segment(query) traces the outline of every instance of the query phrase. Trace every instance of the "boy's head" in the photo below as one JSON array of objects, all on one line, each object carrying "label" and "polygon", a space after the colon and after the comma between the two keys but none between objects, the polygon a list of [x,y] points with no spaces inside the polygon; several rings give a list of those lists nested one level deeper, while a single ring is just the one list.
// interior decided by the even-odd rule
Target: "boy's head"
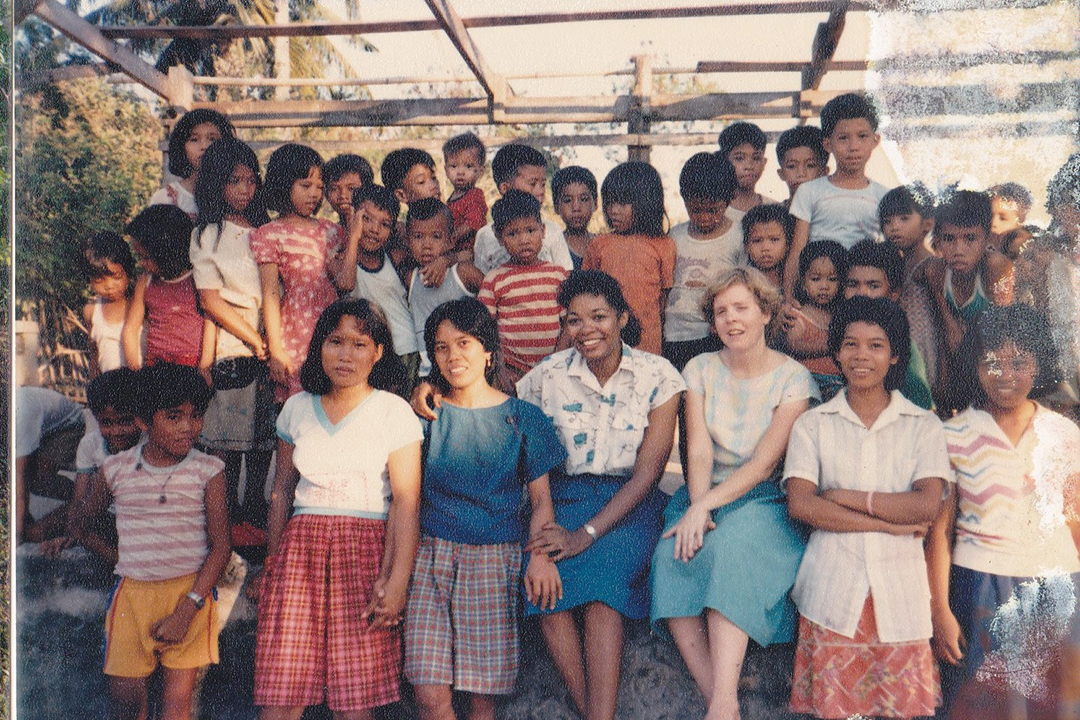
[{"label": "boy's head", "polygon": [[408,247],[411,255],[416,262],[423,266],[448,252],[451,246],[454,225],[452,214],[445,204],[435,198],[424,198],[409,204],[405,228]]},{"label": "boy's head", "polygon": [[875,242],[870,239],[863,239],[848,251],[848,269],[844,289],[844,298],[860,297],[897,299],[903,282],[903,260],[896,246],[888,242]]},{"label": "boy's head", "polygon": [[964,274],[975,272],[980,265],[990,239],[990,230],[992,222],[992,204],[988,194],[969,190],[958,190],[950,193],[935,211],[935,225],[932,244],[952,271]]},{"label": "boy's head", "polygon": [[361,156],[353,154],[342,154],[323,164],[322,175],[326,199],[340,217],[347,217],[352,207],[352,200],[355,190],[370,184],[374,181],[373,171],[369,162]]},{"label": "boy's head", "polygon": [[88,406],[98,424],[109,454],[114,454],[133,447],[139,440],[141,432],[136,422],[136,394],[132,391],[137,385],[137,372],[128,368],[120,368],[100,374],[89,383],[86,393]]},{"label": "boy's head", "polygon": [[894,188],[885,194],[879,204],[878,211],[880,227],[887,241],[897,246],[903,252],[922,243],[934,227],[934,199],[930,192],[919,182],[910,185]]},{"label": "boy's head", "polygon": [[718,138],[719,154],[733,166],[736,174],[739,189],[752,192],[763,172],[766,160],[764,154],[767,138],[763,131],[756,125],[746,122],[736,122],[721,131]]},{"label": "boy's head", "polygon": [[201,432],[203,416],[214,392],[195,368],[164,362],[160,362],[145,367],[137,372],[136,418],[141,429],[147,433],[148,441],[158,449],[176,458],[181,458],[188,453]]},{"label": "boy's head", "polygon": [[448,179],[456,191],[462,191],[472,188],[483,174],[486,156],[486,149],[481,139],[471,132],[455,136],[446,141],[442,148],[444,159],[444,168]]},{"label": "boy's head", "polygon": [[136,216],[125,228],[124,232],[132,238],[135,255],[146,271],[166,279],[172,279],[178,277],[191,268],[189,249],[193,224],[186,212],[173,205],[151,205]]},{"label": "boy's head", "polygon": [[789,193],[792,197],[800,184],[824,176],[827,172],[828,154],[824,148],[822,131],[815,126],[804,125],[789,129],[781,134],[776,144],[776,153],[779,166],[776,172],[789,188]]},{"label": "boy's head", "polygon": [[540,212],[540,205],[536,198],[527,193],[510,189],[493,205],[491,211],[494,231],[499,241],[511,256],[512,260],[519,264],[532,264],[537,262],[544,235],[544,228]]},{"label": "boy's head", "polygon": [[416,148],[402,148],[391,152],[384,158],[380,170],[382,184],[394,193],[400,202],[408,204],[424,198],[438,198],[440,194],[439,185],[435,176],[435,162],[431,155],[424,151]]},{"label": "boy's head", "polygon": [[542,153],[534,148],[520,144],[508,144],[498,150],[492,160],[492,175],[499,192],[505,194],[510,188],[532,194],[542,205],[545,194],[547,163]]},{"label": "boy's head", "polygon": [[782,267],[788,252],[794,232],[796,220],[781,204],[762,204],[752,208],[742,217],[743,244],[751,265],[765,273]]},{"label": "boy's head", "polygon": [[400,210],[400,204],[393,193],[380,185],[368,182],[353,192],[352,207],[361,213],[363,218],[363,228],[359,244],[360,250],[367,253],[378,253],[384,248],[392,233]]},{"label": "boy's head", "polygon": [[586,232],[592,217],[596,211],[599,193],[597,180],[592,172],[582,166],[569,166],[556,172],[552,180],[552,195],[555,208],[569,232]]},{"label": "boy's head", "polygon": [[823,146],[836,160],[837,170],[850,173],[863,172],[872,152],[881,139],[877,134],[878,121],[876,112],[869,100],[861,94],[848,93],[837,97],[829,101],[822,110],[820,118],[823,135]]},{"label": "boy's head", "polygon": [[684,165],[679,177],[680,192],[688,214],[691,228],[696,233],[707,234],[714,232],[723,225],[726,210],[738,187],[738,182],[735,169],[727,160],[712,153],[701,152],[694,155]]},{"label": "boy's head", "polygon": [[987,191],[991,198],[992,214],[991,233],[997,237],[1023,226],[1033,201],[1030,192],[1020,184],[1011,182],[991,186]]}]

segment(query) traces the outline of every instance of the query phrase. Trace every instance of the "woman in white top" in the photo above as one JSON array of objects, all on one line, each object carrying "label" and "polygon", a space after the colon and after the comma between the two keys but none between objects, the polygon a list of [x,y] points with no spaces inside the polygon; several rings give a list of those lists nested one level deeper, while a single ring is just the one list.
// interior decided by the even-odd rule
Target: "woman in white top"
[{"label": "woman in white top", "polygon": [[792,594],[801,616],[792,692],[792,710],[825,718],[842,718],[854,715],[901,717],[932,715],[940,701],[938,670],[930,649],[930,594],[921,538],[940,510],[949,468],[941,422],[932,414],[910,403],[899,393],[910,354],[909,328],[902,310],[890,300],[855,297],[842,304],[833,315],[829,331],[829,347],[845,378],[846,388],[828,402],[800,416],[791,433],[784,472],[791,516],[813,527]]},{"label": "woman in white top", "polygon": [[197,205],[195,195],[195,186],[203,155],[213,142],[224,137],[234,137],[234,130],[230,121],[223,115],[213,110],[201,108],[187,113],[177,121],[169,138],[168,153],[168,170],[175,179],[167,182],[151,196],[148,205],[174,205],[186,212],[193,221],[197,219]]}]

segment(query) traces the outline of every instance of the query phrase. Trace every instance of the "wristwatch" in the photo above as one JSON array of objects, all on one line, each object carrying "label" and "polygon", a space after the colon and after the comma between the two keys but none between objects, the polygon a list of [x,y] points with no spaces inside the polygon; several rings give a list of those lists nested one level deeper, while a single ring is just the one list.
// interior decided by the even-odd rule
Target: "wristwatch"
[{"label": "wristwatch", "polygon": [[186,595],[193,603],[197,610],[201,610],[204,606],[206,601],[205,597],[200,595],[194,591],[189,591]]},{"label": "wristwatch", "polygon": [[589,523],[587,523],[582,526],[585,531],[591,538],[595,542],[598,538],[598,532],[594,526]]}]

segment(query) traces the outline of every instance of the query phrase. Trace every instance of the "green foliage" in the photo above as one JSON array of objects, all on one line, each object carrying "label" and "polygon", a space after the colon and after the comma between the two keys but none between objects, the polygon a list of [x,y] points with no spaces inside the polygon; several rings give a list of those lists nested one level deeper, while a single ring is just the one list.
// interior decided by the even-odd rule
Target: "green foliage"
[{"label": "green foliage", "polygon": [[69,307],[78,308],[83,301],[87,284],[79,269],[79,245],[86,237],[100,230],[119,231],[142,208],[161,181],[160,154],[156,146],[162,130],[146,104],[129,93],[114,88],[97,78],[51,86],[36,94],[20,96],[17,113],[15,212],[16,216],[16,296],[22,300],[55,297]]}]

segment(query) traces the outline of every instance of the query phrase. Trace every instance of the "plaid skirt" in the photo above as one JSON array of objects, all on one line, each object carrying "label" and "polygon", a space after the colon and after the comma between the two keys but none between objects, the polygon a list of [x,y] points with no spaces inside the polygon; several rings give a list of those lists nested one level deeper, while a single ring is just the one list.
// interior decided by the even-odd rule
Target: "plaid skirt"
[{"label": "plaid skirt", "polygon": [[405,615],[405,676],[414,685],[450,685],[456,690],[489,695],[513,693],[518,670],[518,594],[521,581],[521,547],[519,543],[471,545],[422,535],[414,568]]},{"label": "plaid skirt", "polygon": [[791,708],[794,712],[812,714],[820,718],[845,718],[855,715],[894,717],[932,716],[941,699],[938,671],[928,640],[894,643],[881,642],[877,636],[872,597],[868,595],[853,638],[848,638],[801,617],[792,688]]},{"label": "plaid skirt", "polygon": [[254,703],[259,706],[296,707],[320,704],[325,697],[331,710],[362,710],[391,703],[400,699],[401,637],[399,629],[373,629],[360,616],[370,599],[370,593],[379,572],[385,536],[385,521],[342,516],[300,514],[290,520],[273,564],[268,564],[259,605],[255,667]]}]

